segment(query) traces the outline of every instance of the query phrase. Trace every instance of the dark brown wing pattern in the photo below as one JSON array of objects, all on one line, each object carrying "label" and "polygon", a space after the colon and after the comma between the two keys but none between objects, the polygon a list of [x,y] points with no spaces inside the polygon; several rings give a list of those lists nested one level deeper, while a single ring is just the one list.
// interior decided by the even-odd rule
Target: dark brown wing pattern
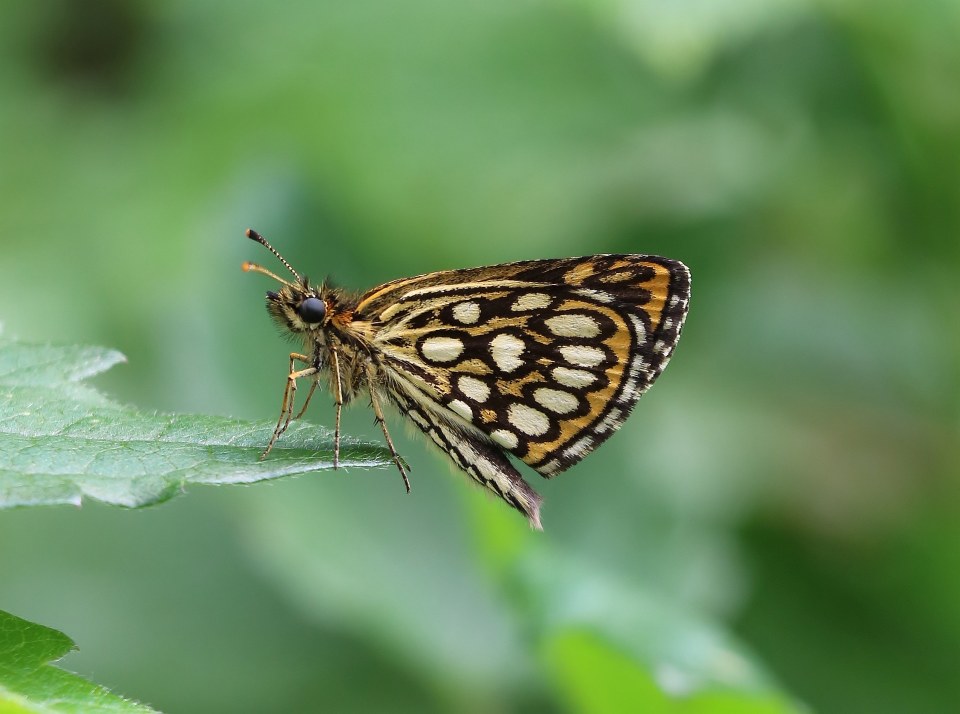
[{"label": "dark brown wing pattern", "polygon": [[526,485],[501,451],[509,451],[548,478],[576,463],[609,437],[627,417],[638,399],[661,373],[677,343],[689,303],[689,272],[681,262],[644,255],[601,255],[581,258],[530,261],[480,268],[434,273],[387,283],[362,295],[352,318],[371,324],[370,341],[385,377],[387,391],[400,408],[462,468],[538,523],[539,496]]}]

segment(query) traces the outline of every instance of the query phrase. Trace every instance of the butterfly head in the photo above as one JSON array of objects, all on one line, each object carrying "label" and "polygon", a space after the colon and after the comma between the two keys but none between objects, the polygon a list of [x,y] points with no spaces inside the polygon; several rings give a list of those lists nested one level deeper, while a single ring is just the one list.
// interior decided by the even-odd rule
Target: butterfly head
[{"label": "butterfly head", "polygon": [[249,228],[246,232],[247,237],[265,246],[285,265],[295,278],[293,282],[285,280],[260,265],[248,262],[243,263],[242,267],[245,272],[259,272],[276,280],[283,286],[277,291],[270,291],[266,293],[268,311],[280,326],[294,333],[305,333],[322,330],[331,316],[322,287],[311,287],[307,278],[302,276],[256,231]]}]

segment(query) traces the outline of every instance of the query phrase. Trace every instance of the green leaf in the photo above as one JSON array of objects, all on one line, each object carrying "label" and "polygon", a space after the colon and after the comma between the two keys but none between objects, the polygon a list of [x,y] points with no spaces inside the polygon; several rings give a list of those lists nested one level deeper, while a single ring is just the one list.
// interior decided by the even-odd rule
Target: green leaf
[{"label": "green leaf", "polygon": [[719,714],[733,711],[754,714],[800,714],[806,707],[792,699],[767,673],[762,663],[721,624],[649,589],[618,581],[574,557],[542,548],[527,553],[518,584],[526,589],[530,611],[539,619],[545,661],[563,697],[574,711],[605,712],[636,711],[676,712],[680,714]]},{"label": "green leaf", "polygon": [[156,711],[147,706],[127,700],[79,676],[48,664],[61,658],[76,647],[73,641],[61,632],[20,618],[0,610],[0,714],[80,712],[143,713]]},{"label": "green leaf", "polygon": [[[333,441],[331,431],[304,423],[294,423],[263,462],[258,459],[275,425],[269,422],[250,422],[214,416],[146,413],[115,403],[81,381],[126,360],[119,352],[98,347],[29,345],[0,339],[0,507],[58,504],[80,504],[84,496],[117,506],[136,507],[159,503],[182,491],[187,483],[223,484],[252,482],[332,468]],[[345,467],[376,467],[390,464],[389,454],[383,447],[342,439],[341,465]]]},{"label": "green leaf", "polygon": [[754,691],[734,689],[690,692],[670,691],[683,688],[682,680],[666,669],[658,672],[659,678],[634,658],[587,630],[571,630],[559,634],[548,643],[546,655],[557,682],[560,693],[573,710],[600,714],[624,712],[660,712],[664,714],[800,714],[806,710],[775,691]]}]

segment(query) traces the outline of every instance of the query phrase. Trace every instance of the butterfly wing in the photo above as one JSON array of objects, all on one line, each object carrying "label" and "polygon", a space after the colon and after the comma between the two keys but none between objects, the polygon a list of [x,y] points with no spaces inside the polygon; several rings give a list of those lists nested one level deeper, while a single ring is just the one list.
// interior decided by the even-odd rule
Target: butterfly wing
[{"label": "butterfly wing", "polygon": [[370,338],[392,399],[463,469],[476,454],[490,461],[482,465],[498,478],[473,477],[508,499],[539,501],[501,452],[508,451],[548,478],[578,462],[612,434],[627,417],[636,402],[663,370],[679,337],[689,301],[689,272],[681,262],[646,255],[602,255],[579,258],[529,261],[465,270],[439,272],[386,283],[361,297],[352,318],[371,323]]},{"label": "butterfly wing", "polygon": [[539,510],[543,498],[528,485],[500,448],[481,432],[451,417],[447,408],[427,400],[416,401],[420,394],[416,391],[401,387],[400,389],[388,388],[388,394],[406,416],[442,450],[448,455],[456,466],[481,485],[495,493],[516,509],[525,515],[536,529],[541,530]]}]

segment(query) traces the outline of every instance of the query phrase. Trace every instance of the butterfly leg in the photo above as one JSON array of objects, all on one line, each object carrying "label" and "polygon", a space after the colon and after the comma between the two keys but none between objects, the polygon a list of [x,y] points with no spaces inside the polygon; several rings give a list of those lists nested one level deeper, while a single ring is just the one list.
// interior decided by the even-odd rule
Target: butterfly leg
[{"label": "butterfly leg", "polygon": [[[296,379],[303,376],[308,376],[317,372],[316,368],[302,370],[296,372],[294,368],[297,361],[309,364],[312,360],[305,355],[298,353],[291,353],[288,378],[289,400],[286,410],[286,418],[277,436],[278,437],[288,428],[291,420],[300,417],[292,417],[295,402],[296,384]],[[316,380],[313,380],[310,392],[308,394],[307,401],[304,405],[304,410],[316,385]],[[283,418],[283,410],[280,417]]]},{"label": "butterfly leg", "polygon": [[383,411],[381,406],[380,399],[377,394],[376,385],[378,382],[376,370],[372,363],[368,363],[366,368],[368,386],[371,399],[371,405],[374,411],[376,421],[382,429],[387,445],[394,461],[401,474],[407,493],[411,492],[411,487],[403,460],[399,455],[396,450],[386,424]]},{"label": "butterfly leg", "polygon": [[334,395],[335,409],[335,422],[334,445],[333,468],[337,469],[339,466],[341,415],[343,403],[344,403],[339,356],[338,350],[331,346],[330,351],[330,360],[333,378],[332,382]]},{"label": "butterfly leg", "polygon": [[292,418],[296,389],[296,380],[302,377],[311,376],[317,373],[317,368],[311,367],[301,370],[294,370],[297,361],[310,363],[311,359],[305,355],[297,353],[291,353],[289,371],[282,401],[280,417],[269,442],[260,459],[264,459],[269,453],[278,439],[288,427]]},{"label": "butterfly leg", "polygon": [[317,387],[318,382],[315,378],[311,384],[311,386],[303,405],[297,414],[293,418],[293,420],[299,420],[303,415],[306,411],[310,401]]}]

